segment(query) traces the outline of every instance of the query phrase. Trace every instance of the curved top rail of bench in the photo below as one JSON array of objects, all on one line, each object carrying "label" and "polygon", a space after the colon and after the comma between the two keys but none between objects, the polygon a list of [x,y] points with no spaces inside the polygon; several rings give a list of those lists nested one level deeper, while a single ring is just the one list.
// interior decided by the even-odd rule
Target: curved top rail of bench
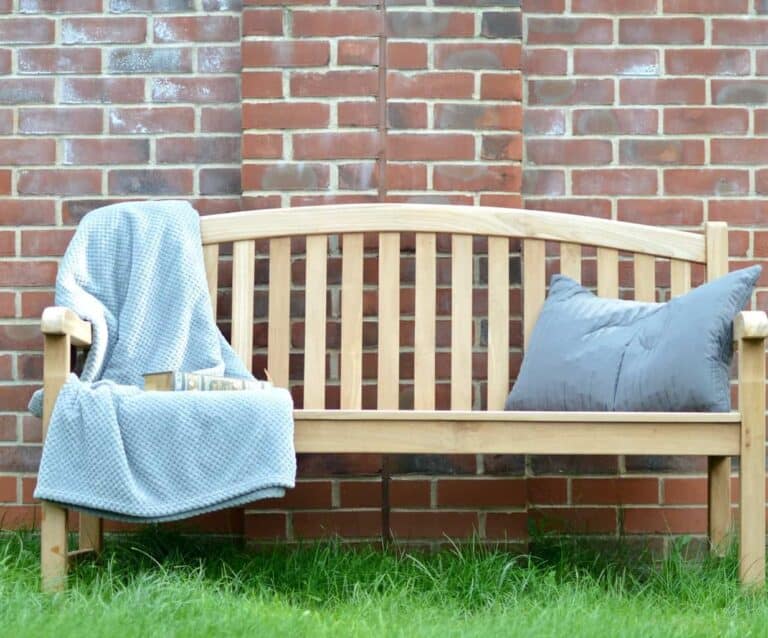
[{"label": "curved top rail of bench", "polygon": [[353,204],[258,210],[210,215],[201,218],[202,242],[206,244],[243,240],[318,234],[335,234],[365,232],[431,232],[542,239],[596,246],[702,263],[706,261],[705,235],[658,227],[568,214],[519,209],[471,206],[385,203],[381,204]]}]

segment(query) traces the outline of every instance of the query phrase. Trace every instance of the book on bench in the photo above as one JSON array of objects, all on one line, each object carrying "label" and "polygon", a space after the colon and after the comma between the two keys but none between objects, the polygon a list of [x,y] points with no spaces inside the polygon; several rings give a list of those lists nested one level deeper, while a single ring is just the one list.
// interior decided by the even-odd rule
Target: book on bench
[{"label": "book on bench", "polygon": [[262,390],[274,387],[270,381],[255,380],[218,376],[193,372],[171,371],[162,371],[164,372],[148,373],[143,375],[144,381],[144,390],[149,391],[218,391],[241,390]]}]

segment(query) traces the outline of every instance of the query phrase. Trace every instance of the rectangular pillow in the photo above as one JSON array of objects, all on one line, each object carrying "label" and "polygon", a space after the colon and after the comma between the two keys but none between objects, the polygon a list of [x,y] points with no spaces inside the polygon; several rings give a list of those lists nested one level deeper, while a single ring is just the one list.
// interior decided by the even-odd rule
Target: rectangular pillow
[{"label": "rectangular pillow", "polygon": [[698,411],[717,412],[730,410],[729,371],[732,355],[732,323],[735,316],[747,303],[761,271],[760,265],[735,271],[664,303],[647,303],[598,297],[575,281],[562,275],[555,275],[525,353],[520,373],[506,402],[507,410],[600,411]]}]

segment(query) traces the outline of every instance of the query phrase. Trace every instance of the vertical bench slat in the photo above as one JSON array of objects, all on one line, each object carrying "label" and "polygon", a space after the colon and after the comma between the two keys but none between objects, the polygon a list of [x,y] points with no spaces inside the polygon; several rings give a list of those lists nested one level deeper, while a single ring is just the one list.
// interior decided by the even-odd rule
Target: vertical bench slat
[{"label": "vertical bench slat", "polygon": [[219,248],[219,244],[209,244],[203,246],[203,252],[207,284],[213,315],[215,319],[217,315],[218,272]]},{"label": "vertical bench slat", "polygon": [[377,382],[377,408],[382,409],[399,409],[399,360],[400,302],[399,298],[400,288],[400,237],[398,233],[381,233],[379,237],[379,284],[378,307],[378,359]]},{"label": "vertical bench slat", "polygon": [[451,304],[451,410],[471,410],[472,397],[472,235],[457,235],[452,236],[452,281]]},{"label": "vertical bench slat", "polygon": [[546,291],[545,244],[544,240],[526,239],[523,243],[523,310],[524,332],[524,347],[526,347],[544,301]]},{"label": "vertical bench slat", "polygon": [[325,409],[326,353],[326,317],[327,273],[327,236],[323,235],[307,236],[306,243],[305,306],[304,382],[304,408],[313,409]]},{"label": "vertical bench slat", "polygon": [[268,299],[268,370],[276,386],[285,388],[289,386],[290,318],[291,270],[291,238],[276,238],[270,240],[269,286]]},{"label": "vertical bench slat", "polygon": [[231,345],[250,372],[252,368],[253,336],[253,314],[255,259],[255,243],[250,240],[235,241],[233,245],[232,282],[232,326]]},{"label": "vertical bench slat", "polygon": [[671,297],[676,297],[686,293],[690,290],[691,284],[691,267],[690,262],[676,260],[672,260],[670,268],[670,289]]},{"label": "vertical bench slat", "polygon": [[608,298],[618,298],[618,268],[619,266],[618,251],[614,249],[597,248],[597,288],[598,296]]},{"label": "vertical bench slat", "polygon": [[436,326],[436,235],[427,233],[416,233],[415,284],[414,384],[414,410],[431,410],[435,408],[435,348]]},{"label": "vertical bench slat", "polygon": [[650,302],[655,301],[655,256],[637,253],[634,257],[634,278],[635,300],[639,301]]},{"label": "vertical bench slat", "polygon": [[487,406],[489,410],[502,410],[509,390],[510,379],[509,374],[509,240],[504,237],[488,237],[488,339]]},{"label": "vertical bench slat", "polygon": [[561,266],[560,273],[577,281],[581,282],[581,247],[579,244],[567,243],[561,243]]},{"label": "vertical bench slat", "polygon": [[341,318],[341,338],[340,367],[341,385],[340,408],[345,409],[360,409],[362,404],[362,346],[363,312],[362,304],[363,288],[363,233],[343,235]]}]

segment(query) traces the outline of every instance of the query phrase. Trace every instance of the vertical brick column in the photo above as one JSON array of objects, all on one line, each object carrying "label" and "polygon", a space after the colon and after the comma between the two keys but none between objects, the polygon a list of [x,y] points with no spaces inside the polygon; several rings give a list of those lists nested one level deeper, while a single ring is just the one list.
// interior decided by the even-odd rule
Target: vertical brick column
[{"label": "vertical brick column", "polygon": [[[694,230],[709,219],[729,222],[731,268],[765,262],[768,213],[768,54],[768,6],[751,0],[553,0],[525,2],[525,47],[523,67],[526,83],[524,199],[526,206]],[[702,534],[706,531],[704,460],[687,457],[596,457],[592,458],[536,457],[529,460],[530,482],[561,482],[564,490],[558,502],[539,500],[538,519],[563,526],[611,535],[685,533]],[[662,269],[657,273],[660,299],[668,298],[669,272]],[[765,308],[767,275],[762,276],[756,298],[757,307]],[[632,284],[631,265],[626,263],[619,282],[625,292]],[[585,268],[586,282],[594,284],[594,268]],[[694,269],[695,279],[703,280],[703,271]]]}]

